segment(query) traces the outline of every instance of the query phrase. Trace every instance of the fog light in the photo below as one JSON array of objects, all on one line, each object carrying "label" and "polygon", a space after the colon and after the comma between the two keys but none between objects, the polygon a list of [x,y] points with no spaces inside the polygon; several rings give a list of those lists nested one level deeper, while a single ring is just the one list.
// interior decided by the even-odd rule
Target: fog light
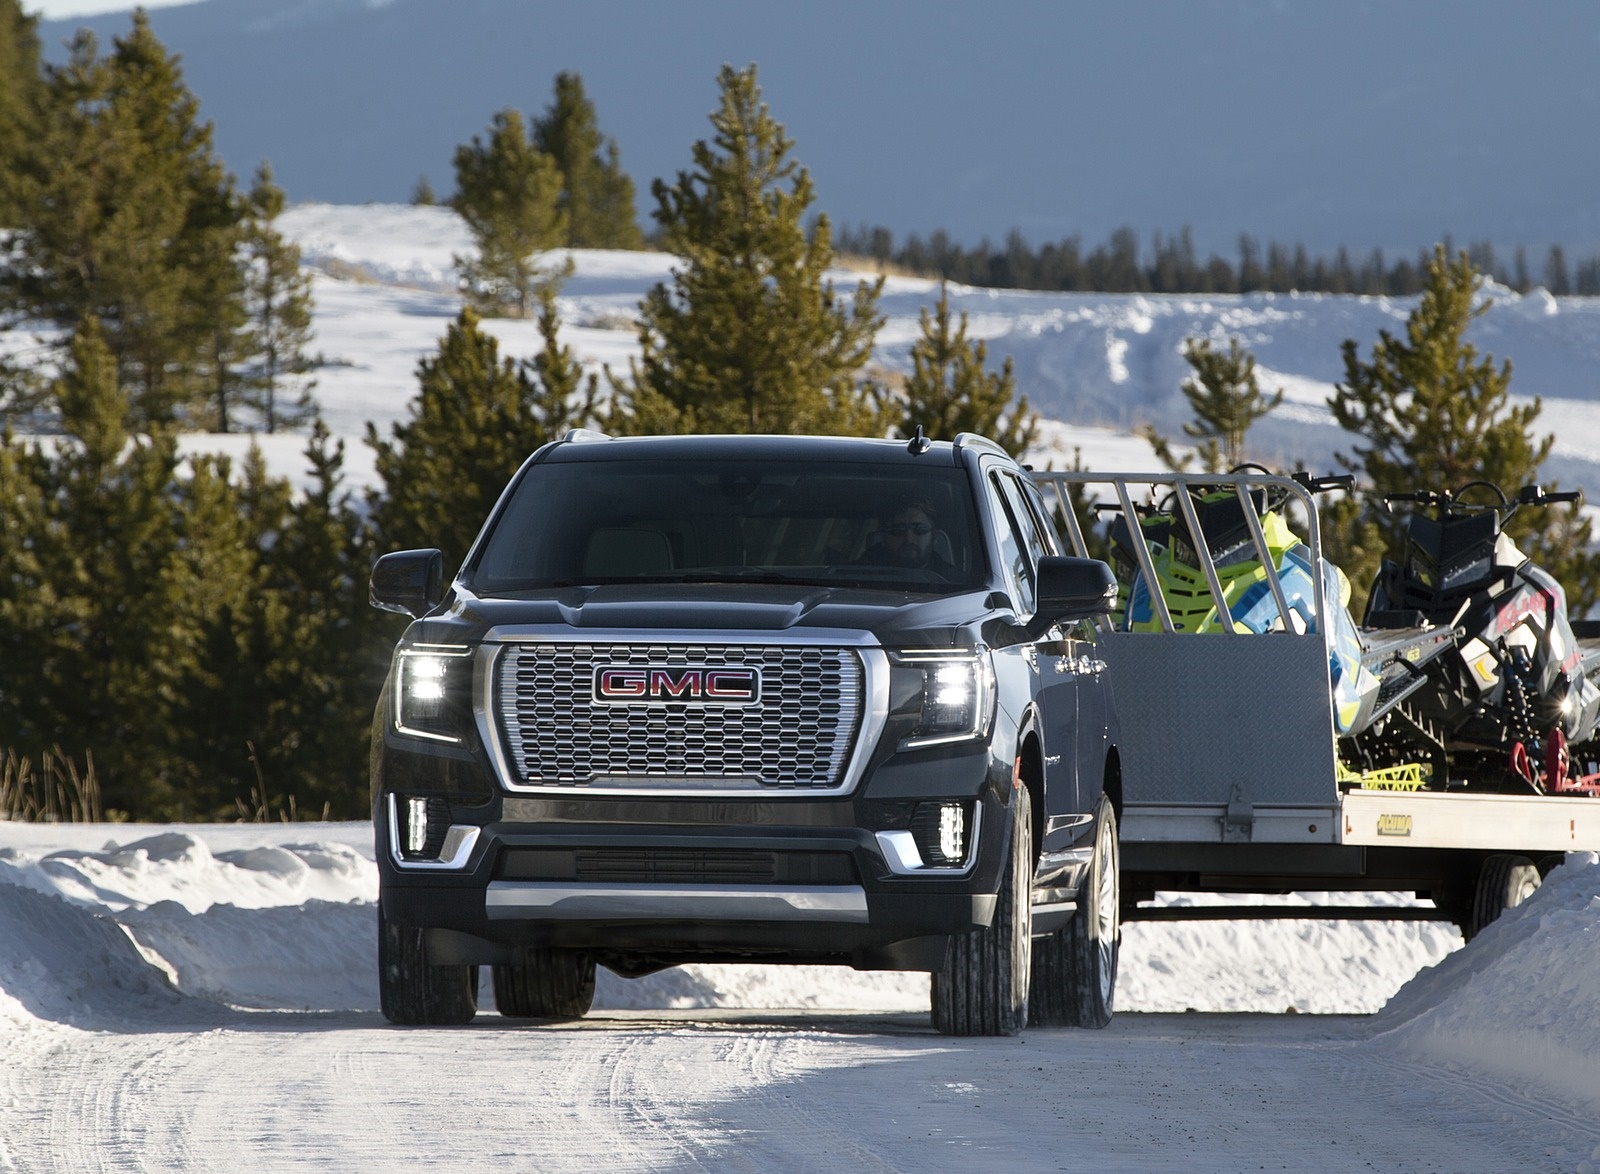
[{"label": "fog light", "polygon": [[952,867],[964,864],[969,844],[969,804],[960,800],[918,804],[910,822],[910,831],[925,864],[934,867]]},{"label": "fog light", "polygon": [[960,805],[948,804],[941,807],[940,826],[940,852],[948,860],[959,860],[964,854],[965,817]]},{"label": "fog light", "polygon": [[420,855],[426,848],[428,828],[427,811],[427,799],[414,796],[407,799],[407,850],[409,854]]},{"label": "fog light", "polygon": [[433,860],[438,858],[450,827],[450,814],[448,804],[443,797],[407,796],[400,799],[391,809],[395,814],[397,823],[395,840],[402,858],[408,860]]}]

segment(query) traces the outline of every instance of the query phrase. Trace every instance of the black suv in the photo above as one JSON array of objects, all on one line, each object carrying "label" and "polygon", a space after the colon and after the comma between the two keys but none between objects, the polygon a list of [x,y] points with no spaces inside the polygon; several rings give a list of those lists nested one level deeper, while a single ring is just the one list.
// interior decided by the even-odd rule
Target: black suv
[{"label": "black suv", "polygon": [[380,558],[371,576],[373,604],[415,617],[399,642],[375,718],[371,779],[380,884],[380,976],[383,1013],[396,1024],[466,1023],[476,1012],[478,966],[492,965],[496,1008],[507,1017],[574,1018],[590,1008],[597,964],[628,977],[694,961],[806,962],[932,972],[933,1021],[948,1034],[1014,1034],[1026,1023],[1103,1025],[1111,1016],[1119,936],[1116,814],[1120,801],[1116,719],[1090,623],[1115,603],[1115,582],[1103,562],[1066,557],[1040,492],[1002,448],[971,434],[946,443],[765,436],[613,438],[578,431],[535,452],[505,490],[454,581],[446,586],[439,551],[403,551]]}]

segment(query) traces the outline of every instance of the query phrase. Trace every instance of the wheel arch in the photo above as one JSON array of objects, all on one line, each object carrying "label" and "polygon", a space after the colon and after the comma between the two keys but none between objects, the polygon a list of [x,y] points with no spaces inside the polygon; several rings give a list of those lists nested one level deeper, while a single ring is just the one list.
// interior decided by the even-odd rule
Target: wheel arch
[{"label": "wheel arch", "polygon": [[1034,816],[1032,831],[1032,844],[1033,862],[1036,867],[1041,855],[1044,832],[1047,821],[1044,788],[1043,752],[1037,729],[1031,719],[1019,736],[1015,769],[1019,780],[1028,793]]},{"label": "wheel arch", "polygon": [[1123,820],[1123,791],[1120,755],[1117,747],[1113,745],[1108,747],[1102,776],[1102,791],[1109,799],[1112,805],[1113,811],[1120,827]]}]

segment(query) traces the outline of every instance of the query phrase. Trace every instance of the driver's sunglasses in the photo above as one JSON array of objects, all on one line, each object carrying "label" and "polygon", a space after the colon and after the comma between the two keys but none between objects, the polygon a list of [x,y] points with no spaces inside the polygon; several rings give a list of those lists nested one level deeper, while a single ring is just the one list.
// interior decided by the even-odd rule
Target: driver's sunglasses
[{"label": "driver's sunglasses", "polygon": [[932,524],[926,523],[897,522],[885,524],[884,529],[887,534],[897,536],[903,536],[908,534],[923,537],[929,535],[933,529]]}]

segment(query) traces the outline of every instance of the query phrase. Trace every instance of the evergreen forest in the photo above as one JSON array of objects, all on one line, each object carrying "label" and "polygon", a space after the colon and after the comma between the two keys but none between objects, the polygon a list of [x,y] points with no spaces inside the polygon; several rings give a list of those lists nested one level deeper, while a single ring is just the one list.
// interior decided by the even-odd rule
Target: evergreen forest
[{"label": "evergreen forest", "polygon": [[[0,0],[0,326],[34,344],[0,359],[0,776],[26,779],[38,764],[95,790],[93,810],[115,820],[362,818],[367,812],[367,757],[374,707],[402,621],[367,606],[369,568],[382,550],[437,546],[455,567],[504,483],[534,449],[578,426],[628,433],[720,431],[949,436],[979,430],[1021,456],[1036,440],[1039,422],[1005,357],[997,367],[944,295],[924,311],[908,377],[888,383],[868,365],[883,318],[880,276],[837,289],[829,275],[842,252],[964,282],[1036,289],[1171,290],[1315,289],[1424,294],[1413,336],[1381,339],[1367,362],[1352,340],[1334,411],[1366,441],[1346,462],[1376,488],[1401,467],[1445,452],[1468,469],[1490,448],[1531,478],[1550,446],[1532,435],[1537,409],[1507,409],[1503,374],[1461,339],[1478,276],[1502,274],[1493,255],[1444,247],[1414,261],[1308,261],[1303,252],[1241,241],[1240,261],[1197,260],[1185,232],[1142,261],[1131,230],[1087,254],[1072,239],[1034,251],[1015,234],[1004,250],[958,248],[941,233],[896,245],[887,230],[838,231],[815,204],[811,179],[761,92],[756,67],[722,69],[707,137],[691,145],[684,170],[653,182],[649,239],[634,218],[635,189],[577,74],[558,75],[545,110],[503,109],[455,153],[452,205],[475,245],[456,260],[463,309],[417,371],[408,418],[384,435],[368,425],[378,484],[360,495],[345,484],[345,452],[318,416],[310,278],[277,224],[287,198],[264,160],[244,185],[224,167],[181,69],[140,12],[108,47],[81,32],[61,65],[46,64],[21,0]],[[570,247],[666,249],[679,261],[638,307],[638,358],[601,382],[561,342],[557,295],[570,270],[547,259]],[[1188,351],[1197,424],[1185,430],[1209,465],[1247,451],[1246,429],[1277,404],[1256,386],[1249,354],[1195,343]],[[309,483],[296,491],[259,456],[180,455],[180,437],[191,431],[302,435]],[[1600,589],[1584,526],[1529,535],[1564,570],[1580,607]],[[489,316],[533,319],[543,346],[530,357],[505,356],[482,324]],[[1440,436],[1436,416],[1396,416],[1426,395],[1472,402],[1459,436]],[[1352,498],[1349,559],[1375,550],[1381,521]],[[1552,292],[1585,291],[1600,273],[1551,255]],[[1509,283],[1528,278],[1519,255]]]}]

